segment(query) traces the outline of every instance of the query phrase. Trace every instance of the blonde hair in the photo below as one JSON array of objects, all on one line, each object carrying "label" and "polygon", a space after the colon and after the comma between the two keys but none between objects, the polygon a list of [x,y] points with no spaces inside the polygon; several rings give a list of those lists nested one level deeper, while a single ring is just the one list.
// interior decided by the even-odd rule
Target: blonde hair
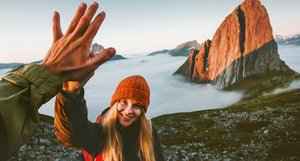
[{"label": "blonde hair", "polygon": [[[117,101],[111,108],[108,112],[103,121],[103,129],[107,136],[105,145],[104,146],[103,155],[104,161],[123,161],[122,150],[123,152],[123,143],[122,138],[119,133],[117,129],[117,119],[118,113],[117,109],[118,103]],[[140,122],[140,132],[138,140],[139,140],[139,149],[138,156],[140,160],[147,161],[155,161],[154,149],[153,142],[152,131],[145,113],[143,109],[141,109]]]}]

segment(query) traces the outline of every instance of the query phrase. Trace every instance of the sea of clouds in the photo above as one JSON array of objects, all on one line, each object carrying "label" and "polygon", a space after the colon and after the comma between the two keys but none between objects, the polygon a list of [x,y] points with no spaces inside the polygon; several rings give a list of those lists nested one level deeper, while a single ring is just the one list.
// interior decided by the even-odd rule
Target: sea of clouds
[{"label": "sea of clouds", "polygon": [[[240,100],[242,96],[242,93],[236,92],[225,92],[218,89],[213,86],[207,85],[193,84],[184,82],[182,76],[175,76],[171,75],[186,61],[187,57],[174,57],[167,55],[159,55],[155,56],[141,56],[131,57],[131,59],[111,61],[104,64],[99,68],[89,82],[85,85],[85,97],[87,101],[88,113],[89,120],[95,120],[99,113],[107,107],[108,107],[112,95],[118,83],[124,78],[130,75],[143,75],[148,82],[151,92],[151,102],[147,114],[150,117],[155,117],[160,115],[178,112],[188,112],[216,108],[222,108],[232,104]],[[279,46],[279,53],[281,58],[294,70],[300,73],[300,47],[287,46]],[[39,111],[44,114],[53,115],[54,99],[53,99],[42,106]],[[294,82],[291,86],[294,88],[300,88],[300,84],[298,82]],[[0,76],[6,72],[9,70],[0,70]]]},{"label": "sea of clouds", "polygon": [[[188,58],[184,57],[174,57],[167,55],[159,55],[157,56],[139,56],[124,60],[111,61],[104,64],[97,70],[95,74],[85,87],[85,96],[87,103],[89,115],[88,114],[90,120],[95,120],[99,113],[107,107],[109,106],[109,103],[115,89],[119,82],[124,78],[131,75],[142,75],[147,81],[150,87],[151,93],[150,105],[147,114],[149,117],[153,117],[165,114],[179,112],[187,112],[206,109],[225,107],[240,100],[243,94],[236,92],[224,92],[212,86],[208,85],[192,84],[184,82],[182,76],[174,76],[172,75],[184,62]],[[53,115],[53,100],[41,107],[40,112]]]}]

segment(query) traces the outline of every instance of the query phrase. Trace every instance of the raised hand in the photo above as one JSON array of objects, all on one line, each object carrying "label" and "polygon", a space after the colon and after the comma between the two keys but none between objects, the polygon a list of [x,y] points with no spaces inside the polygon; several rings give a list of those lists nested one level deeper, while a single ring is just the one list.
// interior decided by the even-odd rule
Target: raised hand
[{"label": "raised hand", "polygon": [[90,49],[94,38],[102,23],[105,17],[104,11],[97,15],[92,22],[92,19],[98,9],[98,5],[95,1],[88,9],[85,3],[81,3],[64,36],[62,33],[60,23],[60,17],[58,12],[55,12],[53,16],[53,42],[52,46],[49,50],[41,65],[47,68],[55,74],[60,77],[63,82],[68,81],[83,81],[81,84],[88,80],[93,74],[96,69],[102,64],[114,56],[115,52],[116,52],[114,48],[110,48],[103,50],[100,54],[96,56],[92,53],[90,53]]}]

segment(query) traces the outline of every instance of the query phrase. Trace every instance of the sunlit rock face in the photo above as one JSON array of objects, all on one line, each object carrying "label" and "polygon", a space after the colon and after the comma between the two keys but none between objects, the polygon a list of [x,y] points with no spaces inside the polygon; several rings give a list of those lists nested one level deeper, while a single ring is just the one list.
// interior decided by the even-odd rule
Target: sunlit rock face
[{"label": "sunlit rock face", "polygon": [[[181,68],[188,68],[189,70],[182,69],[175,72],[175,74],[180,74],[185,76],[189,76],[187,79],[194,82],[201,83],[209,83],[217,85],[221,87],[226,87],[245,77],[260,74],[264,74],[275,71],[290,71],[289,67],[280,59],[278,54],[277,45],[273,38],[272,29],[267,11],[266,10],[259,0],[245,0],[242,4],[237,7],[229,16],[227,16],[215,33],[212,40],[205,41],[200,47],[198,53],[190,55],[187,62],[194,62],[187,66],[186,62]],[[188,74],[183,72],[190,72]]]}]

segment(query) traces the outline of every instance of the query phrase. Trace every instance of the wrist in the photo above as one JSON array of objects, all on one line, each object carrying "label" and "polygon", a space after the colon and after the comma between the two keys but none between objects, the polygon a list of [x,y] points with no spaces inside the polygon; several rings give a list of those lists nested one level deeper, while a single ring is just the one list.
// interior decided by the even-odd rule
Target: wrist
[{"label": "wrist", "polygon": [[62,91],[69,94],[80,94],[80,88],[78,89],[70,89],[62,88]]},{"label": "wrist", "polygon": [[83,98],[84,94],[84,88],[80,88],[78,92],[80,93],[71,93],[67,91],[62,90],[61,89],[60,94],[66,98],[66,99],[73,100],[81,100],[79,99]]},{"label": "wrist", "polygon": [[63,85],[62,91],[63,91],[70,94],[80,94],[80,91],[82,87],[81,88],[80,83],[76,82],[72,82],[70,81],[68,82],[64,82]]}]

